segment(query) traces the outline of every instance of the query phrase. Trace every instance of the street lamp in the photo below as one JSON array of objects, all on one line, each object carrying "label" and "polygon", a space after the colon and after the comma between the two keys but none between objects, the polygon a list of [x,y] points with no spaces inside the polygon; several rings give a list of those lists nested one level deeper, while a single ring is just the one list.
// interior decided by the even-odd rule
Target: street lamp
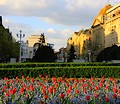
[{"label": "street lamp", "polygon": [[25,37],[25,34],[22,34],[22,30],[20,30],[20,34],[16,34],[19,39],[20,37],[20,42],[19,40],[20,44],[20,49],[19,58],[19,62],[21,62],[21,47],[22,49],[21,45],[22,41],[21,39]]},{"label": "street lamp", "polygon": [[91,50],[88,50],[88,62],[91,62]]}]

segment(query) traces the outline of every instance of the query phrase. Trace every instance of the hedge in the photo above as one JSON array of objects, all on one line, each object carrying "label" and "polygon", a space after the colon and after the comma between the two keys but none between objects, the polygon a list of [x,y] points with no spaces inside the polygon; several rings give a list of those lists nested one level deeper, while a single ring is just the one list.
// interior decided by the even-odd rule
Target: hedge
[{"label": "hedge", "polygon": [[53,62],[55,63],[22,63],[8,64],[3,64],[5,63],[1,64],[0,63],[0,68],[28,68],[43,67],[69,67],[84,66],[120,66],[120,63],[97,63],[99,62],[92,63],[94,62],[90,63],[89,62],[85,63],[76,63],[72,62],[66,63],[59,63],[55,62],[57,63]]},{"label": "hedge", "polygon": [[103,76],[107,78],[109,77],[120,78],[120,66],[79,66],[71,67],[73,66],[67,67],[69,66],[65,67],[59,67],[55,66],[57,67],[41,67],[27,68],[23,67],[19,68],[0,68],[0,78],[2,78],[7,77],[12,78],[17,76],[21,78],[22,75],[27,76],[33,77],[37,77],[41,74],[45,76],[48,75],[50,77],[54,76],[55,77],[61,77],[78,78],[83,78],[81,77],[88,78],[93,77],[97,78],[101,78]]}]

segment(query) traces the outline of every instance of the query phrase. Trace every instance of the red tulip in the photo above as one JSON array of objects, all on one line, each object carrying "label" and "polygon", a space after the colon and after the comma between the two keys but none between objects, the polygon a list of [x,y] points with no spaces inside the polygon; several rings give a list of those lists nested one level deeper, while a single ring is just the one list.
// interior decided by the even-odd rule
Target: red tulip
[{"label": "red tulip", "polygon": [[4,80],[8,80],[8,78],[6,77],[4,77]]},{"label": "red tulip", "polygon": [[70,84],[69,89],[72,90],[72,85],[71,86]]},{"label": "red tulip", "polygon": [[9,91],[11,95],[12,93],[12,95],[16,93],[16,88],[11,89]]},{"label": "red tulip", "polygon": [[29,77],[26,77],[26,81],[30,80],[29,79]]},{"label": "red tulip", "polygon": [[42,89],[46,89],[46,86],[42,86]]},{"label": "red tulip", "polygon": [[34,89],[33,85],[30,85],[30,89],[29,87],[30,91],[34,91]]},{"label": "red tulip", "polygon": [[17,75],[16,80],[18,80],[18,76]]},{"label": "red tulip", "polygon": [[103,87],[103,83],[101,81],[99,84],[100,87]]},{"label": "red tulip", "polygon": [[22,75],[22,79],[24,79],[24,75]]},{"label": "red tulip", "polygon": [[107,94],[105,100],[107,102],[109,102],[109,99]]},{"label": "red tulip", "polygon": [[5,94],[6,97],[9,97],[9,93],[7,91]]},{"label": "red tulip", "polygon": [[106,85],[105,88],[107,90],[110,88]]},{"label": "red tulip", "polygon": [[13,83],[15,81],[12,79],[11,78],[10,83]]},{"label": "red tulip", "polygon": [[85,89],[83,89],[83,92],[86,93],[88,91]]},{"label": "red tulip", "polygon": [[56,88],[53,89],[54,93],[56,92]]},{"label": "red tulip", "polygon": [[9,83],[9,81],[7,81],[6,84],[7,86]]},{"label": "red tulip", "polygon": [[61,97],[63,99],[65,96],[64,92],[63,94],[62,92],[60,95],[60,99]]},{"label": "red tulip", "polygon": [[109,98],[107,96],[105,99],[106,102],[109,102]]},{"label": "red tulip", "polygon": [[8,86],[3,86],[4,91],[7,87]]},{"label": "red tulip", "polygon": [[91,82],[92,86],[94,86],[94,82]]},{"label": "red tulip", "polygon": [[26,86],[25,88],[27,92],[29,90],[30,89]]},{"label": "red tulip", "polygon": [[70,84],[66,83],[66,87],[70,86],[68,85]]},{"label": "red tulip", "polygon": [[112,89],[114,93],[117,93],[117,90],[114,86]]},{"label": "red tulip", "polygon": [[75,78],[72,78],[72,82],[74,82]]},{"label": "red tulip", "polygon": [[76,88],[77,84],[74,84],[74,88]]},{"label": "red tulip", "polygon": [[88,95],[86,95],[86,100],[89,100],[90,98],[90,96]]},{"label": "red tulip", "polygon": [[98,94],[94,93],[94,97],[97,98],[98,96]]},{"label": "red tulip", "polygon": [[65,92],[68,94],[70,94],[71,90],[69,89]]},{"label": "red tulip", "polygon": [[92,86],[89,86],[89,90],[92,90]]},{"label": "red tulip", "polygon": [[79,82],[78,80],[79,79],[75,80],[76,84],[80,83]]},{"label": "red tulip", "polygon": [[58,86],[57,82],[55,85],[56,89]]},{"label": "red tulip", "polygon": [[120,97],[120,90],[118,90],[118,94]]},{"label": "red tulip", "polygon": [[113,98],[116,99],[117,99],[117,95],[115,94],[113,94]]},{"label": "red tulip", "polygon": [[95,90],[99,90],[99,87],[97,86],[95,86]]},{"label": "red tulip", "polygon": [[48,95],[45,94],[44,97],[44,99],[48,99]]},{"label": "red tulip", "polygon": [[34,78],[31,78],[31,82],[34,82]]},{"label": "red tulip", "polygon": [[79,90],[76,90],[75,93],[78,94],[79,92]]},{"label": "red tulip", "polygon": [[83,77],[81,81],[84,83],[85,81]]},{"label": "red tulip", "polygon": [[62,83],[66,82],[64,81],[66,80],[61,80]]},{"label": "red tulip", "polygon": [[24,88],[20,88],[20,93],[21,95],[24,91]]},{"label": "red tulip", "polygon": [[28,94],[25,95],[27,99],[29,96]]},{"label": "red tulip", "polygon": [[41,89],[43,90],[40,92],[44,94],[46,91],[45,89]]},{"label": "red tulip", "polygon": [[13,86],[10,86],[10,89],[13,89]]},{"label": "red tulip", "polygon": [[57,82],[60,83],[61,79],[60,80],[58,77]]},{"label": "red tulip", "polygon": [[84,85],[83,83],[81,87],[82,87],[82,88],[83,90],[85,86]]},{"label": "red tulip", "polygon": [[4,90],[6,89],[2,88],[2,92],[6,91]]},{"label": "red tulip", "polygon": [[46,75],[46,79],[48,79],[48,75]]},{"label": "red tulip", "polygon": [[54,93],[53,92],[52,88],[48,88],[48,92],[50,93]]}]

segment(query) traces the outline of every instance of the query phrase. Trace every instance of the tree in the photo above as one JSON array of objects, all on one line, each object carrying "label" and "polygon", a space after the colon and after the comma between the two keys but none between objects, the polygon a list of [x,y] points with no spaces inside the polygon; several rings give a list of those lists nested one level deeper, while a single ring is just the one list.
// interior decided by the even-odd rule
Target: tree
[{"label": "tree", "polygon": [[74,60],[76,56],[75,54],[75,50],[73,45],[71,45],[70,49],[68,51],[68,62],[72,62],[73,58]]},{"label": "tree", "polygon": [[1,38],[0,45],[0,58],[1,62],[5,62],[10,61],[8,60],[12,57],[17,58],[19,57],[19,44],[17,44],[15,40],[14,41],[12,35],[9,31],[9,29],[6,29],[2,26],[0,26],[0,40]]},{"label": "tree", "polygon": [[120,48],[116,45],[112,45],[114,46],[108,47],[106,48],[99,53],[96,59],[96,61],[100,62],[104,61],[108,61],[113,60],[120,59]]},{"label": "tree", "polygon": [[49,46],[39,45],[39,47],[36,52],[35,55],[32,60],[35,62],[54,62],[55,61],[55,57],[53,49]]}]

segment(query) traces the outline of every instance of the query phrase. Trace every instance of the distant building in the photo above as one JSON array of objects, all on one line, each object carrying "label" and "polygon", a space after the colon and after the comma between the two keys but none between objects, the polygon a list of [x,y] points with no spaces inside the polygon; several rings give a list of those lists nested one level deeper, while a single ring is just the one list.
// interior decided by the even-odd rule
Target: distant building
[{"label": "distant building", "polygon": [[30,35],[32,36],[28,37],[27,41],[28,49],[28,57],[31,58],[35,55],[35,53],[39,46],[38,45],[38,44],[47,45],[45,35],[44,37],[44,33],[40,35]]},{"label": "distant building", "polygon": [[33,47],[35,43],[45,44],[46,46],[46,40],[43,40],[43,35],[33,35],[29,36],[27,40],[28,46],[29,47]]},{"label": "distant building", "polygon": [[57,54],[57,58],[60,60],[62,60],[62,62],[67,62],[67,49],[63,47],[59,49],[59,53]]},{"label": "distant building", "polygon": [[85,58],[85,53],[86,55],[89,48],[90,46],[91,48],[91,43],[90,45],[91,39],[91,29],[87,29],[85,30],[81,30],[78,32],[74,32],[72,36],[72,37],[67,40],[67,50],[69,50],[71,46],[72,45],[73,45],[76,52],[75,53],[77,58]]}]

